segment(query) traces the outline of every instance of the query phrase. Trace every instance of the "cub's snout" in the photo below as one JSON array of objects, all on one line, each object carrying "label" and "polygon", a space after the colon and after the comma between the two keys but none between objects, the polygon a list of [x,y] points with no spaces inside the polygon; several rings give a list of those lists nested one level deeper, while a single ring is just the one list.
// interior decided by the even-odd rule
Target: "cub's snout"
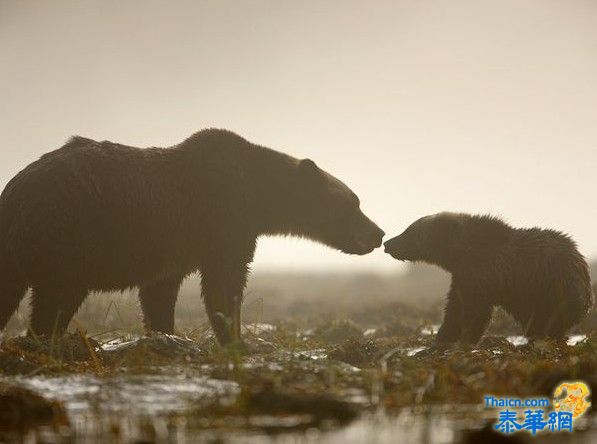
[{"label": "cub's snout", "polygon": [[409,258],[406,252],[406,246],[402,234],[387,241],[383,244],[385,253],[390,254],[394,258],[400,260],[408,260]]},{"label": "cub's snout", "polygon": [[394,247],[393,246],[393,241],[397,238],[393,238],[383,243],[384,247],[384,251],[387,253],[391,253]]}]

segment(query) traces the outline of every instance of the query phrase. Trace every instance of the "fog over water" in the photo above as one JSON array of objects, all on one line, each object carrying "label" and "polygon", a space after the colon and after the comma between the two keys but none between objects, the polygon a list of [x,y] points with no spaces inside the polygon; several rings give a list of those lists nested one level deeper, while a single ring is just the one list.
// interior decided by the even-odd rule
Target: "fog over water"
[{"label": "fog over water", "polygon": [[[73,134],[139,146],[169,146],[204,127],[226,127],[255,142],[301,157],[311,157],[323,168],[345,181],[360,197],[364,211],[392,237],[421,215],[445,210],[499,214],[516,226],[549,226],[573,234],[585,256],[597,258],[597,1],[556,0],[352,1],[101,1],[0,1],[0,186],[43,153],[59,147]],[[261,239],[253,269],[334,270],[362,269],[393,270],[399,265],[380,250],[366,257],[350,257],[306,241],[282,239]]]}]

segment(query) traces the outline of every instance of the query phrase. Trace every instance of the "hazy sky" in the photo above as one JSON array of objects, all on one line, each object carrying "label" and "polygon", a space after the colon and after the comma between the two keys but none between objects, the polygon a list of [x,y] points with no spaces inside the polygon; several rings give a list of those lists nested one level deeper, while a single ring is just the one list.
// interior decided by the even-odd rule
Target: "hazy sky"
[{"label": "hazy sky", "polygon": [[[0,1],[0,186],[43,153],[58,147],[73,134],[139,146],[174,144],[203,127],[226,127],[255,142],[301,157],[309,157],[351,186],[360,197],[366,212],[390,235],[396,235],[419,216],[443,210],[495,213],[520,226],[548,226],[572,233],[586,256],[597,257],[597,0],[346,1],[80,1]],[[379,250],[366,257],[351,257],[305,241],[270,239],[260,241],[254,268],[333,269],[359,268],[392,269],[399,265]]]}]

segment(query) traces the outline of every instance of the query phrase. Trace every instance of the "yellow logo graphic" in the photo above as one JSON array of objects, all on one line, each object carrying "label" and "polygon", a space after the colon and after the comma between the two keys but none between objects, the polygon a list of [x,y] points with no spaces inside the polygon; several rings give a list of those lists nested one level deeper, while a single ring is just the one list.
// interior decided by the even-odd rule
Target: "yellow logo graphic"
[{"label": "yellow logo graphic", "polygon": [[574,419],[579,417],[588,409],[591,404],[586,398],[591,395],[588,387],[584,382],[578,381],[561,383],[555,390],[553,396],[553,406],[556,412],[568,412],[572,414]]}]

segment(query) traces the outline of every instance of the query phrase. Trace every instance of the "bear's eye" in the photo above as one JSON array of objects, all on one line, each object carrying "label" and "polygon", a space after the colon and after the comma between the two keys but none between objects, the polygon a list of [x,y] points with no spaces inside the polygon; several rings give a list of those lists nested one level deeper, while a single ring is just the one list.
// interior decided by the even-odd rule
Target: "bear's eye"
[{"label": "bear's eye", "polygon": [[351,218],[351,217],[354,212],[354,207],[350,204],[343,204],[328,208],[330,209],[329,213],[330,219],[338,221],[345,221]]}]

